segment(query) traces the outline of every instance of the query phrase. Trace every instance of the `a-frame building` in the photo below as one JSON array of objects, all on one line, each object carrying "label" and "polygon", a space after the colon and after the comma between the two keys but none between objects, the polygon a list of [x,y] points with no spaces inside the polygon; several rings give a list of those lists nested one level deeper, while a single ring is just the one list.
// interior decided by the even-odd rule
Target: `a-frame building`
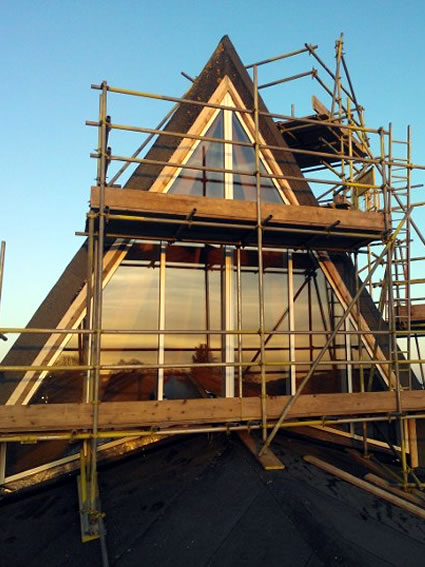
[{"label": "a-frame building", "polygon": [[[392,425],[379,428],[344,423],[328,424],[327,417],[378,416],[398,410],[395,389],[408,379],[387,362],[395,355],[388,326],[357,274],[350,255],[367,243],[389,239],[385,215],[379,210],[364,211],[320,206],[300,166],[299,157],[268,110],[229,39],[225,36],[170,118],[143,157],[130,160],[138,164],[123,188],[106,183],[107,162],[115,158],[108,149],[108,135],[99,149],[100,168],[99,185],[91,189],[88,238],[28,324],[29,329],[59,329],[59,333],[23,333],[3,361],[4,370],[0,384],[0,402],[6,406],[33,406],[40,415],[22,413],[21,432],[26,419],[36,431],[73,430],[73,442],[65,435],[33,445],[10,444],[3,453],[5,484],[10,487],[34,483],[77,468],[84,436],[78,432],[91,430],[92,413],[75,417],[72,408],[99,405],[95,442],[106,456],[127,453],[176,428],[180,432],[262,428],[264,441],[296,396],[298,409],[288,415],[293,419],[322,418],[329,439],[346,444],[362,438],[372,446],[382,447],[387,441],[397,448],[401,435]],[[422,399],[404,396],[405,409],[413,412],[425,407]],[[139,440],[128,436],[131,427],[145,428]],[[108,133],[115,128],[109,117],[98,125]],[[125,402],[144,402],[133,416]],[[63,416],[47,413],[62,404]],[[112,407],[110,415],[102,414],[102,407]],[[125,431],[121,436],[109,433],[116,429]],[[10,369],[14,366],[25,368],[20,373]],[[103,260],[96,268],[95,255]]]}]

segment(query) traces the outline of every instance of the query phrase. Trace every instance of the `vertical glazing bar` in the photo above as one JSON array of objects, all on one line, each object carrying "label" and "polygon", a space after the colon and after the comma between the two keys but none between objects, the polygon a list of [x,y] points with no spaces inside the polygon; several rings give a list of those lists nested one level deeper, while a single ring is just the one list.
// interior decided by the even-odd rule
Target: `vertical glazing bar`
[{"label": "vertical glazing bar", "polygon": [[311,283],[311,279],[308,275],[307,284],[307,294],[308,300],[307,298],[308,306],[308,329],[309,333],[308,337],[309,349],[309,360],[313,360],[314,353],[313,346],[313,315],[312,302]]},{"label": "vertical glazing bar", "polygon": [[[347,393],[353,393],[353,368],[351,364],[348,364],[346,368],[346,381]],[[352,338],[349,333],[345,335],[345,343],[346,361],[352,361]],[[345,320],[344,331],[350,331],[354,329],[354,328],[349,317]],[[355,427],[353,423],[350,423],[349,426],[351,436],[354,437],[355,433]]]},{"label": "vertical glazing bar", "polygon": [[257,207],[257,235],[258,257],[258,283],[259,305],[259,317],[260,357],[261,385],[262,430],[263,441],[267,440],[267,402],[265,362],[265,347],[264,306],[264,284],[263,261],[263,230],[261,212],[261,185],[260,166],[259,143],[259,111],[258,88],[258,69],[254,65],[253,70],[254,96],[254,112],[255,134],[254,144],[255,154],[256,199]]},{"label": "vertical glazing bar", "polygon": [[[205,261],[204,274],[205,296],[205,307],[206,319],[205,317],[207,331],[211,330],[210,302],[210,296],[209,273],[209,250],[208,245],[205,245]],[[209,354],[211,346],[211,336],[208,332],[206,336],[207,351]]]},{"label": "vertical glazing bar", "polygon": [[241,281],[241,250],[238,245],[236,252],[237,270],[236,269],[237,285],[237,329],[239,333],[237,338],[238,348],[238,360],[239,364],[238,369],[238,389],[239,397],[242,398],[243,396],[243,372],[241,363],[242,361],[242,336],[240,332],[242,329],[242,304]]},{"label": "vertical glazing bar", "polygon": [[[345,340],[346,360],[351,362],[352,358],[352,346],[351,342],[352,342],[351,336],[348,332],[345,336]],[[353,386],[352,367],[351,363],[347,367],[347,391],[351,394],[353,391]],[[352,331],[353,327],[349,318],[345,321],[344,331]]]},{"label": "vertical glazing bar", "polygon": [[[364,456],[367,456],[368,452],[367,422],[363,421],[362,424],[363,452]],[[356,294],[358,293],[359,285],[359,278],[358,274],[359,268],[358,257],[358,253],[355,253],[354,263],[355,271],[355,286]],[[359,373],[360,391],[365,393],[364,365],[360,365],[359,369]],[[361,318],[360,297],[359,295],[356,307],[356,311],[355,316],[357,320],[357,325],[359,332],[361,329]],[[363,344],[362,335],[358,335],[358,359],[361,361],[363,358]]]},{"label": "vertical glazing bar", "polygon": [[[229,246],[224,246],[224,272],[222,280],[222,299],[224,307],[223,317],[224,331],[234,330],[234,306],[233,265],[233,247]],[[233,176],[231,172],[233,168],[233,150],[231,142],[224,145],[224,167],[227,170],[224,175],[224,193],[225,199],[233,199]],[[233,365],[225,368],[224,383],[224,393],[226,397],[233,397],[235,389],[235,373]],[[234,342],[235,338],[233,334],[226,334],[222,340],[224,351],[224,360],[228,363],[233,363],[235,358],[234,347]],[[232,140],[232,116],[233,114],[231,110],[224,110],[224,139]],[[233,102],[229,94],[227,93],[223,103],[228,106],[232,106]]]},{"label": "vertical glazing bar", "polygon": [[[226,245],[224,255],[224,289],[225,319],[225,331],[234,330],[234,298],[233,265],[233,248]],[[235,390],[234,369],[233,365],[225,368],[225,397],[234,397]],[[225,359],[226,363],[233,364],[235,356],[234,349],[234,334],[227,332],[225,336]]]},{"label": "vertical glazing bar", "polygon": [[[371,268],[372,262],[372,253],[370,244],[368,244],[367,247],[367,266],[368,264],[367,272],[369,272]],[[370,281],[368,286],[369,290],[369,294],[372,300],[374,296],[373,291],[373,283],[374,282]],[[383,311],[382,314],[383,316]]]},{"label": "vertical glazing bar", "polygon": [[[293,332],[295,328],[294,299],[293,265],[293,255],[292,251],[288,251],[287,255],[288,267],[288,299],[289,321],[289,354],[291,363],[296,361],[296,351],[295,344],[296,338]],[[291,364],[289,368],[290,372],[290,395],[294,395],[296,391],[296,364]]]},{"label": "vertical glazing bar", "polygon": [[[166,310],[165,301],[166,297],[165,293],[166,277],[166,250],[167,244],[161,241],[160,254],[159,292],[159,330],[165,330],[165,320]],[[164,392],[164,369],[159,367],[157,377],[157,400],[163,400]],[[159,334],[158,339],[158,353],[157,358],[158,364],[164,364],[165,360],[165,334]]]}]

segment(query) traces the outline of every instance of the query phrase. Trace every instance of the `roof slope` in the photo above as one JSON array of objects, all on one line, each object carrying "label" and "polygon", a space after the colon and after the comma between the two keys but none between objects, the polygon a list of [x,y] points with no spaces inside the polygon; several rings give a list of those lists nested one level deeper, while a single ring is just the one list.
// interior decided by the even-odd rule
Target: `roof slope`
[{"label": "roof slope", "polygon": [[[422,567],[425,550],[425,529],[421,520],[325,473],[304,462],[300,455],[317,454],[336,463],[345,461],[344,453],[320,445],[279,435],[273,449],[288,465],[284,471],[264,472],[236,437],[216,436],[211,439],[200,436],[182,439],[112,466],[102,471],[100,478],[103,509],[106,514],[107,542],[111,567],[147,565],[198,567],[270,566],[313,567],[382,567],[397,566]],[[17,566],[44,565],[48,567],[83,565],[100,565],[99,542],[80,545],[75,480],[69,479],[63,483],[0,505],[0,544],[4,564]]]}]

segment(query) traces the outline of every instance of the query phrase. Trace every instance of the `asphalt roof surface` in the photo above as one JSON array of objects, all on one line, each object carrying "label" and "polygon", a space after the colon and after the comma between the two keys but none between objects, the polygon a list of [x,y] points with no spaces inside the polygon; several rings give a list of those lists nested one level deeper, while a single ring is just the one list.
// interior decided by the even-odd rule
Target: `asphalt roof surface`
[{"label": "asphalt roof surface", "polygon": [[[103,510],[106,514],[107,543],[110,565],[118,567],[143,566],[228,567],[265,565],[269,567],[287,565],[293,567],[374,566],[423,566],[425,562],[425,525],[420,519],[326,473],[303,461],[302,455],[314,454],[343,467],[350,461],[342,449],[336,450],[313,442],[280,436],[273,445],[274,452],[285,462],[286,470],[265,472],[237,437],[199,435],[184,438],[131,457],[102,469],[100,473],[100,488]],[[0,504],[0,548],[1,566],[101,566],[101,555],[98,541],[81,544],[76,483],[74,477]],[[361,467],[350,462],[351,472],[362,473]]]}]

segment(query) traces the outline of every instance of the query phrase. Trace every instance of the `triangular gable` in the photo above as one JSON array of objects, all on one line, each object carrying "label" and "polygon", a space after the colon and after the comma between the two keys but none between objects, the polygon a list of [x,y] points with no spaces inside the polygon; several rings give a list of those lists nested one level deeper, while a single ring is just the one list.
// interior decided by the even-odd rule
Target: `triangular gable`
[{"label": "triangular gable", "polygon": [[[211,58],[187,94],[186,98],[201,101],[211,101],[215,94],[232,93],[234,105],[250,109],[253,107],[253,88],[251,80],[228,38],[224,37]],[[84,244],[30,322],[28,327],[65,328],[76,328],[84,316],[84,304],[86,276],[86,248]],[[3,362],[8,365],[53,364],[69,337],[51,337],[43,335],[26,334],[21,336]],[[285,175],[303,178],[302,174],[271,118],[260,115],[259,131],[265,143],[283,149],[270,151],[270,155],[265,155],[265,160],[268,165],[275,163]],[[355,291],[355,277],[351,261],[346,254],[331,254],[320,260],[322,269],[326,266],[325,275],[335,288],[339,288],[348,295],[340,297],[341,305],[347,305],[349,298]],[[30,372],[23,379],[16,373],[5,373],[0,389],[0,403],[27,403],[37,387]],[[204,117],[202,113],[210,113],[208,109],[197,105],[181,104],[166,126],[166,130],[178,132],[190,132]],[[141,190],[153,190],[164,169],[164,165],[140,164],[127,182],[126,188]],[[181,138],[160,135],[146,156],[149,160],[172,161],[182,142]],[[385,328],[385,324],[366,290],[360,299],[361,313],[364,321],[360,321],[359,328]],[[300,205],[315,205],[316,201],[307,183],[302,180],[290,181],[287,197],[289,201],[292,194]],[[112,246],[105,256],[104,286],[116,270],[123,256],[123,251]],[[388,353],[387,339],[378,334],[377,340],[385,357]],[[260,99],[260,108],[266,112],[264,104]],[[251,118],[247,116],[245,121],[248,125]]]},{"label": "triangular gable", "polygon": [[[206,102],[211,101],[218,87],[226,77],[231,81],[243,107],[250,109],[254,107],[253,82],[228,37],[224,36],[211,57],[185,96],[186,99]],[[281,169],[286,175],[302,178],[302,173],[272,119],[267,116],[259,115],[259,130],[266,144],[273,146],[279,146],[283,150],[273,150],[273,158]],[[173,132],[189,132],[199,115],[207,110],[200,105],[183,104],[178,108],[164,129]],[[127,182],[125,188],[144,190],[150,190],[154,182],[160,174],[164,166],[149,164],[140,164]],[[169,161],[181,142],[181,138],[164,135],[159,137],[146,156],[149,160]],[[309,205],[316,205],[316,200],[306,182],[302,180],[291,181],[291,188],[300,204]],[[261,111],[267,112],[267,108],[259,96],[259,107]]]},{"label": "triangular gable", "polygon": [[[232,94],[235,98],[235,104],[249,108],[253,106],[253,83],[229,39],[226,35],[220,42],[210,59],[186,95],[187,99],[208,101],[222,88],[233,88]],[[86,245],[83,245],[29,323],[28,327],[47,327],[54,328],[58,326],[70,327],[75,325],[75,320],[66,316],[74,299],[79,295],[84,287],[86,278]],[[17,341],[2,363],[10,365],[28,365],[40,360],[41,353],[51,340],[48,336],[23,334]],[[282,147],[282,151],[273,151],[273,158],[286,175],[303,176],[271,118],[261,115],[259,125],[261,135],[266,143]],[[190,130],[205,108],[201,106],[181,104],[166,126],[166,130],[182,132]],[[149,191],[163,168],[163,165],[140,164],[126,184],[127,188]],[[350,259],[345,254],[331,254],[328,260],[336,270],[339,280],[338,285],[343,285],[352,296],[355,286],[354,271]],[[181,138],[160,135],[146,157],[153,160],[170,160],[181,142]],[[376,329],[379,323],[384,330],[386,325],[367,292],[365,290],[360,299],[362,314],[368,327]],[[0,391],[0,403],[7,403],[20,378],[18,374],[13,372],[3,372]],[[303,181],[291,181],[290,186],[300,205],[317,203],[307,183]],[[388,352],[388,341],[382,334],[376,338],[385,356]],[[14,396],[13,403],[22,403],[23,398]],[[259,103],[262,110],[267,110],[260,97]]]},{"label": "triangular gable", "polygon": [[[255,124],[249,113],[231,110],[237,108],[244,109],[243,102],[230,79],[226,76],[222,80],[208,102],[216,105],[225,106],[225,110],[207,106],[200,112],[188,132],[191,137],[181,139],[170,159],[170,165],[164,166],[148,190],[154,192],[167,192],[219,198],[256,201],[256,179],[253,173],[255,169],[255,153],[253,145],[255,137]],[[261,148],[259,152],[261,173],[277,176],[273,179],[266,177],[261,177],[262,201],[292,204],[300,204],[289,183],[284,179],[279,178],[284,172],[276,161],[273,153],[268,148]],[[190,165],[223,169],[227,172],[202,171],[190,169]],[[224,143],[198,140],[197,136],[224,140]],[[259,139],[261,145],[265,146],[265,141],[260,130]],[[181,163],[182,167],[175,167],[176,163]],[[238,142],[249,145],[237,145]]]}]

